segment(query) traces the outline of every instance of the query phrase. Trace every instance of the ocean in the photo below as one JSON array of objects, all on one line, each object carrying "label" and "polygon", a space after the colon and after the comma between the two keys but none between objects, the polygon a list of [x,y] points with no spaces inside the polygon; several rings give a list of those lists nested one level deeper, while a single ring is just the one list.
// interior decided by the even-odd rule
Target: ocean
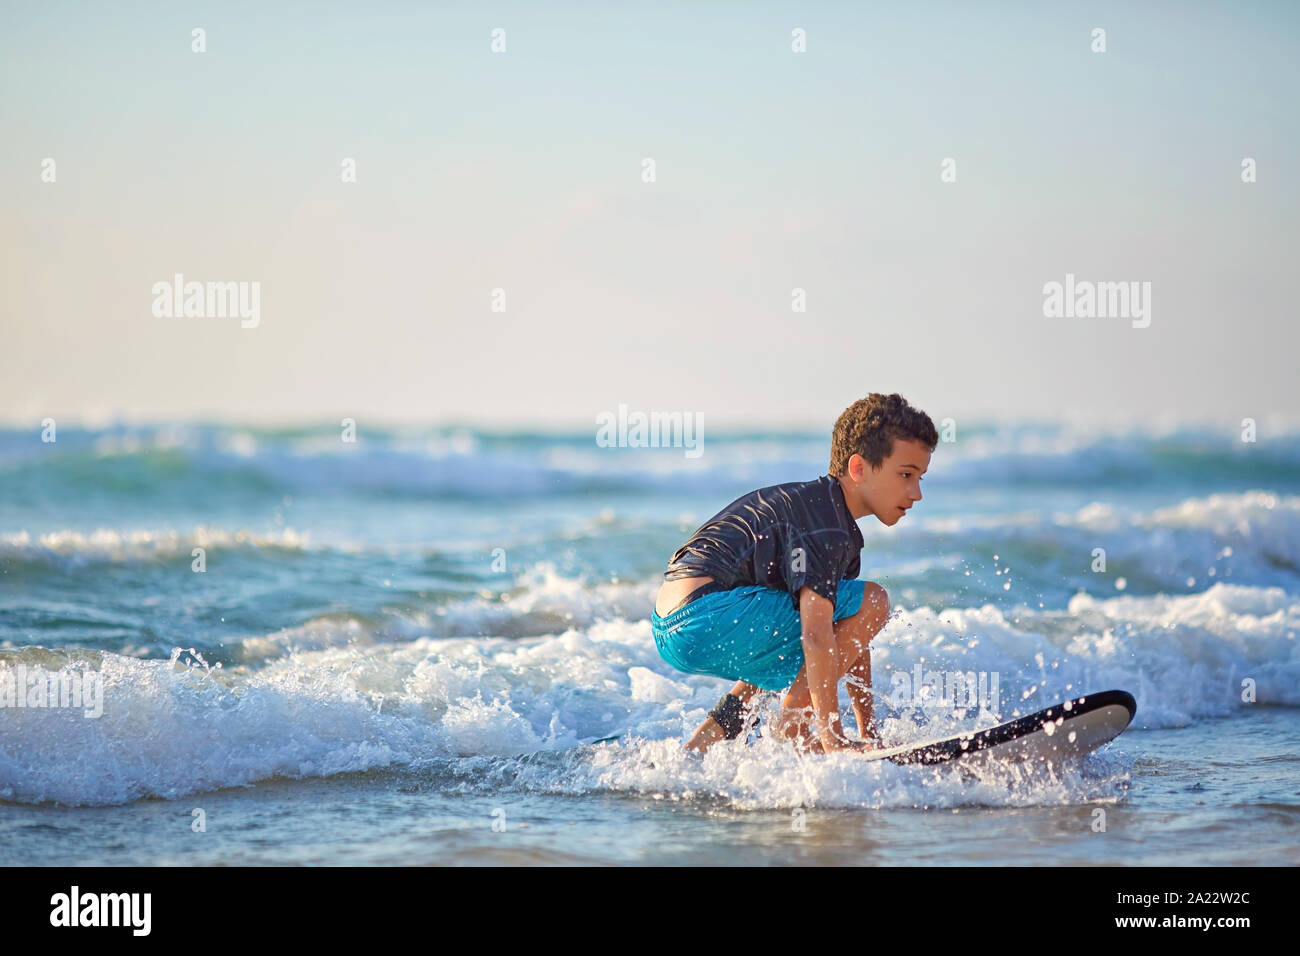
[{"label": "ocean", "polygon": [[[1077,767],[993,766],[979,772],[862,762],[851,754],[801,755],[764,737],[718,745],[702,758],[680,748],[728,683],[674,671],[656,653],[648,619],[668,557],[700,523],[751,489],[826,474],[830,424],[824,432],[710,432],[696,455],[679,448],[602,447],[594,436],[448,426],[361,428],[350,443],[331,425],[271,428],[207,423],[60,428],[51,444],[36,427],[0,431],[0,862],[11,865],[414,864],[1297,865],[1300,852],[1300,428],[1262,425],[1253,443],[1237,427],[990,424],[967,427],[935,450],[919,504],[893,529],[863,518],[862,577],[885,586],[896,614],[872,646],[877,720],[887,747],[981,727],[1094,691],[1124,688],[1138,699],[1134,725]],[[893,694],[898,676],[918,670],[997,674],[997,699],[944,705]],[[34,676],[86,688],[81,706],[32,707],[17,688]],[[841,686],[846,728],[855,725]]]}]

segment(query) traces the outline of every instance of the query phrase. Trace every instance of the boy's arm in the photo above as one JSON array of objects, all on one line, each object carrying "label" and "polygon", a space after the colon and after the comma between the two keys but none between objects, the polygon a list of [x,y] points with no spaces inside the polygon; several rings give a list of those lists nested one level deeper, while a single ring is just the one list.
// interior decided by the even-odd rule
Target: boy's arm
[{"label": "boy's arm", "polygon": [[807,679],[812,703],[818,722],[819,737],[825,750],[841,749],[845,740],[840,724],[833,624],[833,604],[806,586],[799,591],[799,609]]},{"label": "boy's arm", "polygon": [[[848,694],[857,722],[859,736],[881,745],[879,736],[874,727],[874,714],[870,646],[866,646],[847,672],[845,681]],[[881,589],[871,588],[864,596],[864,602],[871,602],[874,621],[883,622],[888,616],[888,598]],[[873,628],[872,637],[883,624],[877,623]]]}]

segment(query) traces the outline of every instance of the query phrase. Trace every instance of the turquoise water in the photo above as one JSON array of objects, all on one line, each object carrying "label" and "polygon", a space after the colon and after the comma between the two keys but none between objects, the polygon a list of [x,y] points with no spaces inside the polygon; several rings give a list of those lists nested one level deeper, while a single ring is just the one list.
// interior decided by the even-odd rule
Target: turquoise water
[{"label": "turquoise water", "polygon": [[[887,587],[896,612],[872,653],[882,734],[889,745],[991,724],[1088,691],[1123,687],[1139,700],[1135,726],[1079,768],[1055,772],[998,767],[974,780],[957,772],[856,764],[850,755],[802,757],[767,742],[719,746],[701,761],[679,748],[726,685],[673,671],[656,655],[647,619],[667,557],[700,522],[749,489],[825,473],[827,438],[801,434],[709,435],[699,459],[675,449],[601,448],[590,435],[493,434],[462,427],[367,431],[351,446],[329,429],[264,429],[196,424],[61,431],[51,446],[34,430],[0,430],[0,672],[95,676],[104,692],[98,719],[67,708],[0,707],[0,863],[822,862],[1239,864],[1300,862],[1300,649],[1300,435],[1293,429],[1244,445],[1232,429],[1092,430],[1035,426],[973,428],[936,450],[920,504],[894,530],[864,518],[863,576]],[[945,712],[889,698],[889,676],[918,666],[1000,674],[999,707]],[[1105,548],[1106,571],[1092,571],[1095,548]],[[619,744],[588,743],[621,732]]]}]

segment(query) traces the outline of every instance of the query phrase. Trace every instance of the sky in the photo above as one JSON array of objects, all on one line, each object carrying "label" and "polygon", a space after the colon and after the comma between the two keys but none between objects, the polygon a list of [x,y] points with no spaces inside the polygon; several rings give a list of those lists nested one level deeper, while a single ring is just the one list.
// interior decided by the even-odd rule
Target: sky
[{"label": "sky", "polygon": [[[0,421],[12,425],[190,420],[456,422],[498,427],[589,428],[603,411],[688,412],[715,426],[827,428],[845,406],[871,392],[899,392],[938,420],[1218,421],[1296,416],[1297,325],[1300,6],[1292,3],[693,3],[0,3]],[[1146,326],[1126,316],[1046,316],[1044,285],[1067,278],[1150,288]],[[159,315],[154,288],[179,274],[188,282],[238,282],[260,294],[256,326],[229,315]]]}]

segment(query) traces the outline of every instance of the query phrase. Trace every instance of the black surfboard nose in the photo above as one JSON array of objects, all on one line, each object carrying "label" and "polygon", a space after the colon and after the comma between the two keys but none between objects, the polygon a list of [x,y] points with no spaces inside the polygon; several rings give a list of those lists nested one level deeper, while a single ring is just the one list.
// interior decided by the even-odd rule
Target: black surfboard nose
[{"label": "black surfboard nose", "polygon": [[1102,707],[1118,705],[1123,707],[1129,712],[1129,721],[1131,722],[1136,713],[1136,701],[1132,694],[1123,690],[1113,689],[1079,697],[1076,702],[1083,708],[1084,712]]}]

